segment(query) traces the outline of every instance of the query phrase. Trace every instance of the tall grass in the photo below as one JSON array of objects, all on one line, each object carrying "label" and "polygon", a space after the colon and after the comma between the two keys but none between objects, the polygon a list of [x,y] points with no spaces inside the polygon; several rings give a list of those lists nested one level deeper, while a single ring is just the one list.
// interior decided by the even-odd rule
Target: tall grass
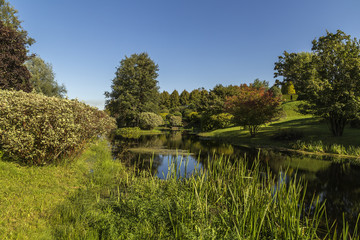
[{"label": "tall grass", "polygon": [[[268,169],[262,169],[257,161],[250,163],[243,159],[233,162],[223,157],[207,162],[206,169],[197,168],[193,175],[182,178],[177,162],[170,165],[170,171],[165,181],[151,175],[151,169],[136,173],[124,168],[122,164],[111,159],[110,155],[101,153],[101,145],[93,156],[96,160],[101,154],[101,161],[94,161],[93,170],[89,176],[87,188],[80,189],[76,195],[70,198],[54,212],[52,221],[54,237],[58,239],[238,239],[316,239],[337,237],[345,239],[350,236],[349,231],[343,230],[334,235],[334,229],[327,222],[324,205],[320,205],[315,197],[307,208],[304,201],[306,188],[302,180],[296,178],[285,184],[283,180],[285,176],[273,176]],[[355,232],[351,239],[359,239]]]},{"label": "tall grass", "polygon": [[293,148],[305,151],[313,152],[330,153],[344,155],[356,156],[360,157],[360,147],[356,147],[351,145],[347,147],[344,146],[339,144],[330,144],[328,145],[323,143],[321,140],[317,141],[312,141],[306,142],[298,140],[293,144]]}]

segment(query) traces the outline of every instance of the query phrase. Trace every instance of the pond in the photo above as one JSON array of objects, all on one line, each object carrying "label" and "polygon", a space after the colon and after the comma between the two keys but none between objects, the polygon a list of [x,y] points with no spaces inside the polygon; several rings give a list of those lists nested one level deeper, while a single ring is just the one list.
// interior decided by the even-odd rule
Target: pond
[{"label": "pond", "polygon": [[273,173],[278,176],[282,176],[281,181],[289,182],[296,174],[305,180],[307,184],[306,198],[309,203],[315,194],[321,202],[325,202],[328,216],[331,220],[337,219],[340,225],[342,221],[342,215],[344,212],[346,218],[351,224],[355,224],[357,217],[360,212],[360,166],[353,165],[340,160],[335,161],[322,157],[318,157],[275,152],[265,150],[261,150],[242,148],[225,143],[213,140],[203,140],[196,136],[184,134],[178,131],[175,131],[170,133],[157,135],[145,135],[141,136],[137,139],[132,139],[116,138],[114,146],[114,152],[118,158],[130,165],[135,165],[139,168],[145,169],[149,169],[160,178],[166,178],[169,168],[169,164],[176,162],[182,176],[186,174],[191,174],[195,168],[200,168],[206,165],[207,160],[220,155],[228,157],[235,161],[245,157],[250,163],[258,157],[264,165],[268,166]]}]

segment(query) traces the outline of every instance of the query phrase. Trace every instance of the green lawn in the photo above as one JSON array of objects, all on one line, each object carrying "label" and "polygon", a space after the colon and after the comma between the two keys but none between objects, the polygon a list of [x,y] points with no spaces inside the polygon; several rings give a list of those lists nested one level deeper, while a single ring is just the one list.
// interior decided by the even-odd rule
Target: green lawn
[{"label": "green lawn", "polygon": [[330,145],[335,144],[342,145],[346,147],[353,146],[357,147],[360,146],[360,129],[348,128],[350,127],[345,128],[344,133],[342,137],[333,137],[326,122],[322,121],[319,119],[310,115],[303,115],[297,112],[298,106],[302,102],[298,101],[297,101],[283,103],[284,115],[280,120],[261,127],[256,137],[251,138],[249,132],[242,127],[234,127],[207,132],[200,133],[199,135],[203,137],[208,137],[220,139],[237,145],[256,147],[283,148],[292,148],[296,141],[296,140],[291,141],[285,140],[275,140],[273,136],[281,131],[288,130],[299,132],[303,135],[302,141],[306,143],[316,142],[321,140],[324,145]]}]

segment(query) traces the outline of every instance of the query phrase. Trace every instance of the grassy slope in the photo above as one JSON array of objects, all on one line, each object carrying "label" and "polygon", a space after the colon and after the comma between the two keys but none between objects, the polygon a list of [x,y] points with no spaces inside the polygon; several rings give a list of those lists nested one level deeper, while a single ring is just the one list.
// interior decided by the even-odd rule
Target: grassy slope
[{"label": "grassy slope", "polygon": [[62,164],[57,166],[53,165],[40,167],[32,166],[34,167],[21,166],[15,163],[0,160],[0,239],[49,239],[50,234],[49,223],[47,222],[52,214],[53,209],[78,189],[84,187],[83,182],[84,174],[89,168],[83,158],[75,163]]},{"label": "grassy slope", "polygon": [[276,141],[271,137],[280,130],[289,129],[294,129],[303,132],[304,136],[303,141],[307,142],[320,140],[325,144],[340,144],[346,146],[360,146],[360,129],[356,129],[346,128],[342,137],[333,137],[326,123],[310,115],[303,115],[297,112],[298,105],[302,102],[298,101],[295,101],[293,102],[287,102],[283,104],[285,115],[281,120],[262,126],[256,137],[250,138],[248,131],[243,129],[242,127],[235,127],[223,129],[219,129],[214,131],[201,133],[199,135],[203,137],[209,137],[220,138],[237,145],[264,147],[281,147],[290,148],[294,142],[286,141]]}]

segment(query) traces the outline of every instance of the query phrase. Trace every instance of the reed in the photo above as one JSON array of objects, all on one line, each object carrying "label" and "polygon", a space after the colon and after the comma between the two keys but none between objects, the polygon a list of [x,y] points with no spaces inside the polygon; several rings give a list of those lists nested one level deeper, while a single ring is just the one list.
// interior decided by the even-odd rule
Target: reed
[{"label": "reed", "polygon": [[[344,229],[335,229],[335,224],[329,224],[325,213],[325,206],[320,204],[315,197],[311,203],[305,203],[306,185],[303,180],[294,178],[289,183],[285,183],[286,173],[278,176],[272,175],[268,168],[263,168],[258,160],[250,161],[243,159],[233,162],[229,158],[221,157],[208,161],[205,168],[197,168],[191,176],[182,177],[179,162],[169,162],[169,173],[164,181],[152,175],[151,165],[147,171],[134,171],[124,168],[120,163],[102,155],[101,161],[94,161],[93,172],[89,178],[88,187],[82,189],[57,209],[53,219],[54,237],[58,239],[219,239],[331,239],[344,238],[359,239],[357,232],[350,233],[348,225],[344,224]],[[180,164],[187,162],[185,157],[180,160]]]}]

